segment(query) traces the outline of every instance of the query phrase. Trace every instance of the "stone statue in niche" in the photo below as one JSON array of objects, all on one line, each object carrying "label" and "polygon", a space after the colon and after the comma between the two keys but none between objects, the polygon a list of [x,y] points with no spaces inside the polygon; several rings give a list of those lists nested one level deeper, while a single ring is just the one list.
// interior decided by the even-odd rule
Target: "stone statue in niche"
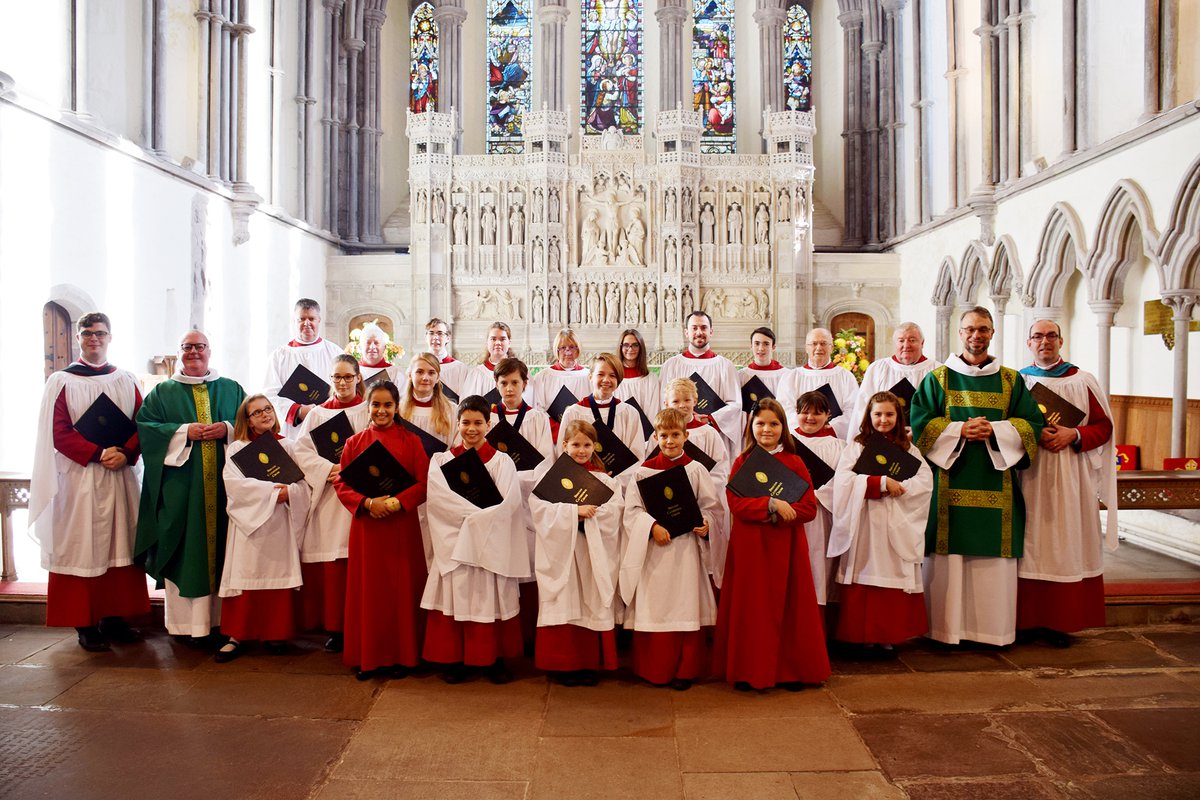
[{"label": "stone statue in niche", "polygon": [[467,213],[466,208],[460,204],[455,206],[452,222],[453,236],[453,244],[464,245],[468,244],[467,235]]},{"label": "stone statue in niche", "polygon": [[625,322],[630,325],[635,325],[639,323],[639,314],[641,309],[641,305],[638,296],[636,284],[629,283],[625,299]]},{"label": "stone statue in niche", "polygon": [[606,316],[605,320],[607,324],[612,325],[619,324],[620,314],[620,289],[618,283],[610,283],[608,286],[605,305],[606,305]]},{"label": "stone statue in niche", "polygon": [[440,188],[434,191],[433,199],[433,217],[432,222],[439,224],[444,223],[446,218],[446,202],[444,194]]},{"label": "stone statue in niche", "polygon": [[549,244],[548,253],[548,269],[550,273],[559,273],[561,270],[561,251],[559,245],[559,241],[557,237],[552,237]]},{"label": "stone statue in niche", "polygon": [[674,287],[667,287],[664,292],[664,319],[667,324],[675,323],[677,318],[676,312],[677,296]]},{"label": "stone statue in niche", "polygon": [[729,244],[742,244],[743,216],[739,203],[735,202],[730,205],[727,214],[727,231]]},{"label": "stone statue in niche", "polygon": [[705,203],[701,213],[699,222],[700,226],[700,240],[701,244],[712,244],[714,240],[716,218],[711,203]]},{"label": "stone statue in niche", "polygon": [[552,223],[559,222],[560,218],[560,207],[559,194],[557,188],[551,188],[549,191],[548,200],[547,221]]},{"label": "stone statue in niche", "polygon": [[681,250],[681,272],[684,274],[691,274],[694,270],[693,253],[692,240],[690,235],[686,235],[683,239]]},{"label": "stone statue in niche", "polygon": [[600,194],[607,190],[608,186],[608,176],[602,172],[593,177],[593,194]]},{"label": "stone statue in niche", "polygon": [[509,243],[515,245],[522,245],[524,241],[524,216],[521,204],[515,204],[510,211],[508,223],[509,223]]},{"label": "stone statue in niche", "polygon": [[669,222],[675,221],[677,213],[676,191],[672,188],[667,190],[664,196],[664,219]]},{"label": "stone statue in niche", "polygon": [[494,209],[489,203],[482,208],[480,220],[482,235],[482,245],[496,245],[497,217]]},{"label": "stone statue in niche", "polygon": [[801,218],[802,220],[806,218],[808,213],[808,196],[807,187],[802,184],[797,188],[795,198],[795,215]]},{"label": "stone statue in niche", "polygon": [[761,245],[768,244],[769,230],[769,212],[765,203],[760,203],[755,216],[755,231],[756,239],[755,243]]},{"label": "stone statue in niche", "polygon": [[533,203],[531,211],[531,221],[534,223],[542,223],[542,212],[544,196],[541,188],[535,188],[533,195]]},{"label": "stone statue in niche", "polygon": [[644,266],[645,264],[643,248],[646,234],[646,229],[641,217],[641,209],[634,207],[633,212],[633,218],[625,229],[625,245],[623,249],[623,262],[634,266]]},{"label": "stone statue in niche", "polygon": [[558,326],[562,324],[561,315],[561,297],[557,285],[550,287],[549,294],[549,324],[553,326]]},{"label": "stone statue in niche", "polygon": [[592,209],[588,214],[583,224],[581,255],[583,264],[600,263],[607,264],[609,259],[608,247],[606,242],[607,236],[601,229],[599,222],[599,213],[598,209]]},{"label": "stone statue in niche", "polygon": [[539,273],[543,271],[544,257],[544,246],[541,238],[537,237],[534,241],[533,246],[533,267],[534,271]]},{"label": "stone statue in niche", "polygon": [[692,191],[690,187],[684,187],[682,190],[682,222],[693,222],[693,208]]},{"label": "stone statue in niche", "polygon": [[544,297],[540,287],[535,287],[532,295],[532,299],[531,303],[532,307],[531,311],[532,323],[537,324],[542,324],[543,318]]},{"label": "stone statue in niche", "polygon": [[425,190],[419,190],[414,201],[413,216],[413,222],[418,223],[422,223],[426,221],[427,207],[427,196]]},{"label": "stone statue in niche", "polygon": [[616,182],[618,190],[624,190],[628,192],[632,192],[632,187],[630,179],[627,174],[622,172],[617,175]]},{"label": "stone statue in niche", "polygon": [[577,283],[572,282],[569,289],[568,298],[568,312],[567,325],[579,324],[581,317],[581,297],[579,287]]},{"label": "stone statue in niche", "polygon": [[601,307],[600,295],[596,283],[588,283],[586,295],[586,323],[590,325],[599,325],[601,322],[600,305]]},{"label": "stone statue in niche", "polygon": [[778,196],[778,200],[776,206],[778,219],[783,222],[790,221],[791,217],[791,207],[790,196],[786,189],[781,189]]},{"label": "stone statue in niche", "polygon": [[666,241],[664,248],[666,267],[667,271],[675,271],[679,268],[678,259],[678,249],[674,237],[669,237]]},{"label": "stone statue in niche", "polygon": [[684,311],[688,313],[695,308],[691,286],[689,285],[683,287],[681,298],[681,305]]},{"label": "stone statue in niche", "polygon": [[647,325],[653,325],[657,324],[657,295],[656,290],[653,284],[647,284],[645,290],[643,301],[643,322]]}]

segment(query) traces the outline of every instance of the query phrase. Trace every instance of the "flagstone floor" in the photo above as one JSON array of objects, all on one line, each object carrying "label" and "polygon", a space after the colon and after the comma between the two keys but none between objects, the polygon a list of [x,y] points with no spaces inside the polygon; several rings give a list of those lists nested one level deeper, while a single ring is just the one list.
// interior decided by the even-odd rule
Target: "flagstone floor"
[{"label": "flagstone floor", "polygon": [[1033,643],[997,650],[946,651],[927,643],[909,645],[892,661],[835,660],[835,675],[821,689],[744,694],[718,683],[702,683],[683,693],[639,684],[625,671],[593,688],[551,686],[525,662],[516,663],[517,681],[502,687],[479,681],[448,687],[434,674],[359,683],[312,637],[299,641],[292,655],[274,657],[255,652],[224,666],[152,629],[146,642],[102,654],[85,654],[63,630],[0,625],[0,798],[316,798],[320,799],[416,798],[504,800],[522,798],[782,799],[1001,798],[1194,798],[1200,796],[1200,626],[1155,626],[1093,630],[1065,651]]}]

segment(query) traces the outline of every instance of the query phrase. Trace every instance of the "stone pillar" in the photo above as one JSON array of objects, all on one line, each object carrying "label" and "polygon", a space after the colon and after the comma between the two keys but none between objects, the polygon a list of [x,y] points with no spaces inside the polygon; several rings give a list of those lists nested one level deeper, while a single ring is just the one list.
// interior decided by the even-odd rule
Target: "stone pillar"
[{"label": "stone pillar", "polygon": [[235,24],[230,27],[230,31],[233,49],[232,58],[235,80],[232,85],[234,102],[229,110],[233,118],[231,128],[235,141],[233,153],[233,165],[230,176],[234,184],[246,184],[247,172],[246,166],[247,150],[247,77],[246,36],[253,31],[252,27],[244,23],[246,15],[246,0],[235,0],[238,4],[238,12]]},{"label": "stone pillar", "polygon": [[1027,12],[1027,0],[1012,0],[1021,7],[1018,20],[1019,30],[1016,45],[1018,52],[1017,58],[1019,75],[1018,100],[1019,111],[1017,175],[1019,177],[1024,164],[1032,160],[1031,149],[1033,145],[1032,126],[1032,108],[1031,88],[1033,84],[1032,69],[1032,25],[1033,15]]},{"label": "stone pillar", "polygon": [[686,52],[690,53],[691,33],[691,2],[682,0],[659,0],[659,6],[655,13],[655,17],[659,24],[660,78],[660,110],[669,110],[683,106],[687,97],[683,81],[692,74]]},{"label": "stone pillar", "polygon": [[324,0],[325,18],[323,56],[323,96],[321,124],[324,132],[322,173],[324,184],[324,228],[329,231],[337,231],[340,206],[338,189],[340,168],[339,160],[341,131],[337,111],[339,101],[338,66],[340,59],[338,44],[340,40],[342,0]]},{"label": "stone pillar", "polygon": [[456,128],[454,140],[454,152],[460,155],[462,151],[462,110],[464,106],[462,64],[462,26],[468,15],[463,0],[438,0],[434,13],[434,19],[438,26],[439,44],[439,107],[454,114]]},{"label": "stone pillar", "polygon": [[914,123],[917,220],[918,225],[931,219],[930,202],[928,115],[927,109],[933,104],[924,97],[925,77],[925,68],[923,56],[922,25],[922,7],[924,0],[913,0],[913,73],[914,101],[911,106],[915,109],[913,116]]},{"label": "stone pillar", "polygon": [[347,88],[345,98],[346,107],[343,122],[346,147],[346,171],[347,183],[346,188],[347,218],[345,227],[340,231],[347,242],[358,242],[359,216],[360,211],[358,187],[359,183],[359,136],[360,126],[358,122],[359,76],[359,60],[366,43],[361,39],[348,36],[343,44],[347,54]]},{"label": "stone pillar", "polygon": [[1171,430],[1171,458],[1185,457],[1186,437],[1188,366],[1188,337],[1193,308],[1200,299],[1200,290],[1193,289],[1163,293],[1162,303],[1171,307],[1174,326],[1172,417]]},{"label": "stone pillar", "polygon": [[1097,318],[1098,338],[1098,363],[1096,367],[1097,380],[1101,388],[1107,396],[1111,393],[1110,385],[1111,375],[1111,333],[1117,311],[1121,308],[1121,303],[1114,300],[1095,300],[1087,303]]},{"label": "stone pillar", "polygon": [[538,49],[538,71],[535,86],[538,90],[536,108],[547,108],[554,111],[564,111],[566,107],[562,66],[566,58],[565,23],[569,16],[566,0],[538,0],[535,17],[542,31]]},{"label": "stone pillar", "polygon": [[1001,44],[1005,67],[1006,93],[1006,107],[1004,131],[1006,144],[1002,182],[1010,182],[1019,179],[1022,160],[1021,141],[1024,112],[1022,104],[1021,32],[1020,27],[1022,18],[1019,12],[1019,0],[1006,0],[1009,4],[1009,12],[1002,21],[1004,28],[1001,34]]},{"label": "stone pillar", "polygon": [[366,59],[364,65],[364,127],[361,133],[362,165],[360,171],[360,235],[362,241],[370,243],[382,242],[379,202],[379,152],[382,122],[380,106],[381,89],[380,78],[381,30],[385,20],[384,10],[369,7],[364,13],[364,38],[366,42]]},{"label": "stone pillar", "polygon": [[[206,168],[209,160],[208,140],[208,127],[206,123],[206,111],[209,107],[209,93],[210,85],[208,72],[202,67],[197,70],[198,78],[198,95],[200,112],[197,116],[198,123],[197,136],[197,162]],[[197,55],[202,66],[210,50],[209,36],[211,20],[209,0],[199,0],[198,9],[194,15],[199,24],[198,50]]]},{"label": "stone pillar", "polygon": [[885,71],[883,77],[883,109],[885,116],[881,122],[884,139],[883,156],[880,161],[882,181],[886,188],[881,201],[887,204],[883,216],[883,238],[888,239],[900,232],[904,226],[904,165],[907,160],[898,150],[899,129],[903,127],[903,52],[901,32],[902,27],[901,14],[908,0],[884,0],[884,27],[883,36],[886,58],[883,63]]},{"label": "stone pillar", "polygon": [[1071,155],[1077,150],[1076,87],[1076,25],[1077,21],[1076,0],[1062,0],[1063,19],[1062,24],[1062,46],[1063,56],[1062,71],[1063,93],[1063,156]]},{"label": "stone pillar", "polygon": [[954,305],[935,305],[936,319],[935,342],[936,357],[938,361],[945,362],[950,352],[950,345],[953,340],[952,332],[950,328],[954,309]]},{"label": "stone pillar", "polygon": [[1010,295],[1006,294],[994,294],[989,296],[993,304],[994,316],[994,328],[993,341],[996,345],[994,354],[1004,363],[1005,327],[1004,314],[1003,310],[1007,305]]},{"label": "stone pillar", "polygon": [[967,71],[958,67],[956,17],[954,0],[947,0],[947,61],[948,69],[945,75],[948,82],[948,117],[950,126],[948,147],[949,151],[949,184],[951,199],[950,208],[958,208],[965,198],[965,148],[959,147],[960,115],[958,97],[958,81]]},{"label": "stone pillar", "polygon": [[298,72],[298,90],[295,100],[298,106],[298,122],[300,130],[298,154],[298,185],[297,208],[303,219],[309,223],[313,223],[313,197],[310,186],[312,174],[313,157],[312,138],[310,134],[313,107],[316,103],[316,98],[312,96],[316,58],[315,53],[316,0],[305,0],[305,7],[301,19],[302,30],[301,63]]},{"label": "stone pillar", "polygon": [[[758,26],[759,38],[759,70],[761,85],[762,107],[784,112],[785,108],[783,82],[783,59],[782,44],[783,28],[786,21],[786,10],[770,0],[758,0],[753,17]],[[861,24],[861,12],[859,18]]]},{"label": "stone pillar", "polygon": [[995,174],[997,125],[996,112],[998,101],[998,91],[995,59],[996,55],[993,26],[992,12],[993,0],[980,0],[981,26],[974,31],[980,38],[981,73],[980,77],[981,103],[981,185],[975,188],[976,193],[991,193],[996,182]]},{"label": "stone pillar", "polygon": [[1160,0],[1144,0],[1144,54],[1143,95],[1144,109],[1140,121],[1146,121],[1157,115],[1161,111],[1160,62],[1161,49],[1160,38]]},{"label": "stone pillar", "polygon": [[[865,27],[872,39],[863,43],[862,52],[865,56],[865,85],[859,88],[858,92],[865,102],[865,157],[859,162],[866,170],[866,218],[863,225],[867,244],[876,245],[882,241],[880,204],[883,200],[882,195],[880,164],[882,160],[880,136],[879,102],[880,90],[880,55],[883,45],[873,24]],[[860,188],[855,188],[854,192],[861,192]]]},{"label": "stone pillar", "polygon": [[[846,187],[858,187],[862,178],[862,145],[863,141],[862,112],[860,97],[861,77],[861,54],[863,35],[863,14],[859,9],[839,13],[838,20],[843,27],[845,56],[843,90],[844,125],[842,133],[844,144],[845,183]],[[864,241],[863,211],[866,199],[866,192],[851,190],[845,193],[845,215],[844,244],[860,247]]]},{"label": "stone pillar", "polygon": [[1160,29],[1161,35],[1159,56],[1161,92],[1159,106],[1161,110],[1167,110],[1174,107],[1176,103],[1176,55],[1178,44],[1178,0],[1162,0]]}]

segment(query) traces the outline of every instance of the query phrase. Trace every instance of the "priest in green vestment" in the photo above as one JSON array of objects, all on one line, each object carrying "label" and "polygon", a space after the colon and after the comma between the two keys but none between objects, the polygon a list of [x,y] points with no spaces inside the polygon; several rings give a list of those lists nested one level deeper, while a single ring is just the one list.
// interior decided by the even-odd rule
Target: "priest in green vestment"
[{"label": "priest in green vestment", "polygon": [[177,373],[150,391],[136,417],[145,462],[134,558],[165,588],[165,622],[169,633],[204,638],[219,624],[218,580],[221,575],[227,524],[226,504],[222,474],[226,444],[232,432],[231,424],[246,393],[237,382],[217,375],[208,365],[211,351],[207,337],[201,331],[191,330],[182,338]]},{"label": "priest in green vestment", "polygon": [[987,352],[995,328],[988,309],[976,307],[961,315],[959,334],[964,353],[951,355],[944,365],[931,371],[922,381],[910,407],[913,439],[934,469],[934,489],[926,531],[926,597],[930,612],[930,637],[953,645],[964,639],[1002,646],[1015,640],[1016,622],[1017,559],[1022,557],[1025,511],[1015,470],[1028,468],[1036,455],[1043,417],[1018,371],[1003,367]]}]

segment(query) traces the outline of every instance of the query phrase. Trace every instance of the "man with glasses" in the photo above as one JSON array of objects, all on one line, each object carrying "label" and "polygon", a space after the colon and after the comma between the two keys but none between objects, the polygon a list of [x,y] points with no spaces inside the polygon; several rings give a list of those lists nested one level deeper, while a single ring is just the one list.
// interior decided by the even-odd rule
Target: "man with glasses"
[{"label": "man with glasses", "polygon": [[1025,509],[1015,471],[1028,468],[1035,459],[1044,418],[1018,372],[1003,366],[987,352],[995,329],[990,312],[979,306],[962,314],[959,331],[963,354],[954,354],[925,377],[912,401],[911,423],[913,439],[934,469],[934,489],[926,530],[925,592],[930,611],[930,638],[954,645],[965,639],[996,646],[1006,646],[1015,640],[1017,595],[1017,561],[1024,553]]},{"label": "man with glasses", "polygon": [[[1018,629],[1031,637],[1038,634],[1057,647],[1069,647],[1073,632],[1106,624],[1103,578],[1103,549],[1117,549],[1116,466],[1108,399],[1093,376],[1061,358],[1064,341],[1059,324],[1045,318],[1032,324],[1027,341],[1035,363],[1020,370],[1030,391],[1052,390],[1051,404],[1041,401],[1047,424],[1040,434],[1038,457],[1032,467],[1020,475],[1027,516],[1024,553],[1018,564]],[[1101,532],[1098,498],[1107,508],[1106,531]],[[1055,407],[1060,397],[1070,408]]]},{"label": "man with glasses", "polygon": [[328,398],[323,397],[313,403],[302,404],[280,396],[279,392],[297,367],[302,365],[322,379],[329,374],[336,356],[344,352],[341,347],[320,337],[321,311],[320,304],[310,298],[301,298],[295,305],[296,337],[276,350],[270,357],[263,392],[271,401],[281,425],[282,432],[291,439],[296,437],[303,419],[312,408]]},{"label": "man with glasses", "polygon": [[452,331],[450,324],[436,317],[429,320],[425,327],[425,334],[429,352],[439,359],[441,367],[441,383],[454,395],[450,398],[456,402],[464,396],[464,392],[471,370],[471,366],[454,358],[451,351]]},{"label": "man with glasses", "polygon": [[858,383],[853,374],[832,360],[833,337],[830,331],[824,328],[813,328],[806,337],[807,362],[793,369],[781,382],[778,398],[787,413],[789,430],[795,430],[800,424],[795,402],[806,392],[819,390],[832,394],[840,412],[831,418],[830,423],[838,438],[845,439],[854,435],[859,427],[856,421],[851,419],[858,390]]},{"label": "man with glasses", "polygon": [[210,644],[218,640],[209,636],[219,622],[218,579],[222,571],[227,527],[226,502],[222,474],[226,446],[232,434],[232,422],[246,393],[239,384],[209,368],[211,349],[206,335],[193,329],[181,339],[179,363],[173,376],[151,390],[136,417],[145,461],[135,556],[165,590],[165,622],[169,634],[193,638],[188,643]]},{"label": "man with glasses", "polygon": [[139,641],[140,636],[123,618],[150,611],[144,571],[133,564],[138,485],[132,468],[141,454],[137,433],[131,422],[143,400],[135,376],[108,363],[107,353],[111,338],[109,317],[101,312],[83,314],[77,322],[80,358],[47,379],[40,413],[28,515],[42,552],[41,565],[48,570],[47,626],[76,627],[80,647],[91,652],[110,650],[110,643]]}]

